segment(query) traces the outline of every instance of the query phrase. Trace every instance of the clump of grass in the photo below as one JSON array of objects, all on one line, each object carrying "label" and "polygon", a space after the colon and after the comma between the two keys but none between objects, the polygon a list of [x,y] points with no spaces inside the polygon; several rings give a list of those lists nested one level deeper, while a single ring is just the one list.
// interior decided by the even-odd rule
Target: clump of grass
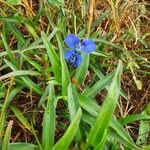
[{"label": "clump of grass", "polygon": [[[147,41],[148,34],[141,31],[143,24],[148,25],[147,19],[146,4],[142,2],[137,2],[112,1],[112,0],[100,3],[100,9],[98,6],[100,1],[93,0],[85,1],[63,1],[59,0],[55,1],[22,1],[16,0],[15,2],[10,0],[5,1],[1,0],[0,3],[1,7],[0,26],[1,33],[0,46],[1,51],[0,54],[0,114],[0,146],[2,150],[35,149],[43,150],[56,149],[56,150],[63,149],[92,149],[96,150],[101,149],[130,149],[145,150],[149,149],[148,140],[149,125],[148,122],[150,118],[149,113],[149,103],[142,112],[129,114],[128,106],[131,100],[125,92],[127,84],[124,84],[123,77],[130,77],[138,91],[145,87],[142,84],[142,75],[147,75],[149,66],[148,56],[141,53],[147,54],[149,45]],[[95,52],[83,55],[81,65],[77,68],[70,66],[65,60],[64,53],[65,49],[64,40],[68,33],[76,34],[82,39],[86,37],[91,39],[96,42],[97,48]],[[128,125],[136,121],[140,121],[138,133],[137,137],[133,138],[128,130]],[[24,136],[30,133],[34,138],[28,140],[28,137],[21,138],[22,132]],[[103,94],[106,93],[103,100],[97,99],[97,94]],[[13,122],[16,122],[20,129],[16,134]],[[127,104],[126,109],[122,104]],[[102,104],[98,105],[97,100]],[[40,112],[40,117],[37,116]]]}]

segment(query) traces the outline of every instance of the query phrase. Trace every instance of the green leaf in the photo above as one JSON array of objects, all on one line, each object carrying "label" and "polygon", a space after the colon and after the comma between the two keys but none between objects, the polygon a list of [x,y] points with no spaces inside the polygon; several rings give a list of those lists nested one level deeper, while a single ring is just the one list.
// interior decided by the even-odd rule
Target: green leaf
[{"label": "green leaf", "polygon": [[28,57],[22,53],[20,51],[20,55],[26,60],[27,60],[27,62],[31,64],[33,66],[40,72],[42,72],[43,71],[42,66],[39,64],[40,63],[32,60]]},{"label": "green leaf", "polygon": [[49,3],[57,6],[62,5],[64,4],[64,0],[47,0]]},{"label": "green leaf", "polygon": [[[71,122],[72,122],[76,115],[77,111],[79,108],[79,104],[76,91],[74,86],[71,84],[68,86],[68,95],[67,99],[68,103],[69,113]],[[76,135],[77,142],[78,141],[82,140],[81,139],[81,134],[79,128]]]},{"label": "green leaf", "polygon": [[143,150],[150,150],[150,145],[147,145],[143,147]]},{"label": "green leaf", "polygon": [[[86,96],[82,95],[78,95],[79,102],[81,107],[85,109],[87,111],[83,111],[83,115],[82,119],[88,124],[92,127],[93,127],[95,121],[97,116],[98,116],[98,111],[99,113],[100,108],[97,103],[92,100],[87,98]],[[136,145],[134,143],[132,139],[128,133],[121,125],[117,120],[112,118],[109,125],[110,127],[109,129],[113,130],[113,134],[115,135],[115,140],[125,141],[121,143],[125,145],[125,147],[129,147],[134,149],[134,148],[138,149]]]},{"label": "green leaf", "polygon": [[23,114],[17,107],[12,104],[8,106],[10,107],[12,111],[20,122],[24,127],[30,131],[32,131],[32,128],[28,121]]},{"label": "green leaf", "polygon": [[30,75],[33,76],[42,75],[38,72],[34,71],[22,70],[17,70],[19,71],[14,71],[6,74],[0,77],[0,81],[1,80],[11,77],[18,76]]},{"label": "green leaf", "polygon": [[109,128],[111,132],[111,130],[112,130],[111,134],[112,132],[112,138],[113,136],[116,140],[121,141],[121,143],[125,145],[126,147],[138,150],[141,149],[135,145],[132,139],[129,134],[122,126],[116,119],[112,118],[111,122],[110,123],[110,127],[112,128]]},{"label": "green leaf", "polygon": [[[33,89],[33,91],[40,95],[42,95],[42,89],[29,78],[27,77],[19,77],[22,79],[23,83],[20,84],[22,84],[30,89]],[[7,65],[14,71],[18,71],[19,69],[13,64],[9,61],[8,60],[4,60]],[[16,81],[18,81],[17,78]]]},{"label": "green leaf", "polygon": [[[103,80],[105,79],[105,77],[102,72],[102,71],[99,70],[101,69],[94,67],[96,66],[90,65],[91,68],[100,79]],[[121,97],[122,95],[127,101],[128,99],[128,98],[122,89],[120,95],[121,93]],[[109,91],[109,86],[106,86],[106,90]]]},{"label": "green leaf", "polygon": [[25,143],[20,142],[18,143],[10,143],[9,145],[9,149],[7,150],[38,150],[38,146],[33,144]]},{"label": "green leaf", "polygon": [[103,103],[96,120],[88,136],[88,144],[94,147],[95,148],[100,149],[103,145],[104,141],[102,140],[106,138],[103,137],[106,136],[106,133],[108,129],[109,123],[112,117],[114,109],[115,109],[118,101],[118,99],[120,92],[120,77],[122,70],[123,66],[121,61],[119,61],[119,64],[115,73],[113,80],[111,84],[110,89]]},{"label": "green leaf", "polygon": [[[1,122],[0,120],[0,149],[1,147],[2,138],[4,134],[4,129],[6,121],[6,119],[7,111],[5,110],[2,112],[1,110],[0,118]],[[4,107],[4,106],[3,105],[3,107]]]},{"label": "green leaf", "polygon": [[97,116],[98,112],[100,109],[100,108],[97,104],[97,103],[87,97],[83,94],[78,94],[79,103],[82,108],[83,108],[88,112],[94,116]]},{"label": "green leaf", "polygon": [[11,5],[20,5],[21,4],[21,0],[8,0],[5,2]]},{"label": "green leaf", "polygon": [[5,134],[4,139],[3,138],[2,150],[7,150],[8,149],[8,145],[11,137],[11,133],[13,122],[14,121],[9,121]]},{"label": "green leaf", "polygon": [[108,74],[107,76],[105,76],[103,80],[100,80],[91,87],[84,91],[83,94],[84,94],[88,97],[90,98],[94,98],[96,95],[97,94],[107,86],[111,81],[114,75],[114,73],[112,73]]},{"label": "green leaf", "polygon": [[53,150],[62,150],[60,149],[64,150],[68,150],[69,147],[78,129],[82,114],[81,108],[79,108],[75,117],[69,126],[67,130],[64,134],[62,138],[56,143],[52,149]]},{"label": "green leaf", "polygon": [[145,120],[149,120],[150,118],[150,116],[145,114],[132,114],[134,115],[130,115],[120,119],[119,122],[123,125],[134,122],[134,121]]},{"label": "green leaf", "polygon": [[[50,34],[47,34],[48,38],[49,43],[55,35],[57,33],[58,29],[56,26]],[[37,47],[37,45],[42,46],[38,44],[42,43],[42,37],[39,37],[39,38],[33,41],[33,43],[31,43],[29,47],[34,47],[32,46]]]},{"label": "green leaf", "polygon": [[35,38],[38,38],[38,36],[35,29],[32,25],[25,23],[25,25],[30,34]]},{"label": "green leaf", "polygon": [[21,33],[17,26],[13,23],[12,22],[10,23],[11,22],[6,22],[7,25],[11,33],[12,32],[14,34],[17,40],[20,44],[22,47],[25,43],[25,39],[22,33],[22,31]]},{"label": "green leaf", "polygon": [[[1,137],[2,137],[4,133],[3,134],[4,130],[5,123],[6,121],[7,109],[4,109],[3,113],[1,110],[0,118],[1,122],[0,123],[0,144],[1,142]],[[22,86],[18,87],[16,87],[11,90],[9,94],[7,103],[4,103],[6,104],[2,106],[5,108],[7,108],[8,107],[10,102],[14,97],[14,96],[20,92],[22,88]]]},{"label": "green leaf", "polygon": [[95,27],[97,27],[99,25],[102,20],[106,18],[106,15],[107,17],[109,13],[110,15],[110,11],[105,11],[107,12],[101,13],[103,14],[99,16],[92,24],[92,28],[94,31]]},{"label": "green leaf", "polygon": [[74,77],[78,84],[79,83],[81,85],[82,85],[84,81],[88,70],[89,64],[89,54],[83,53],[82,56],[83,60],[81,64],[77,70],[76,73]]},{"label": "green leaf", "polygon": [[8,98],[8,104],[7,104],[8,106],[9,102],[11,102],[14,97],[18,94],[19,94],[19,93],[23,88],[23,86],[17,86],[13,88],[10,92]]},{"label": "green leaf", "polygon": [[50,88],[48,87],[51,85],[47,85],[47,86],[43,92],[43,93],[39,101],[38,106],[39,107],[43,104],[45,100],[46,100],[49,93]]},{"label": "green leaf", "polygon": [[[56,35],[56,37],[60,53],[61,70],[61,79],[62,91],[62,95],[65,96],[67,95],[68,86],[70,82],[70,76],[67,66],[64,56],[63,45],[63,41],[61,37],[59,32],[57,32]],[[56,26],[53,21],[49,15],[47,15],[47,17],[51,26],[52,26],[53,30],[57,27]],[[59,24],[58,27],[59,31],[60,30],[59,28]]]},{"label": "green leaf", "polygon": [[54,101],[55,98],[54,93],[54,89],[53,85],[49,85],[49,94],[48,99],[47,106],[44,113],[43,121],[42,136],[42,144],[43,150],[47,150],[51,149],[52,145],[54,144],[55,130],[55,122],[56,116]]},{"label": "green leaf", "polygon": [[68,87],[68,94],[67,98],[69,111],[70,113],[70,119],[72,122],[74,118],[78,109],[79,109],[79,104],[76,91],[73,85],[70,83]]},{"label": "green leaf", "polygon": [[62,94],[63,96],[67,95],[68,86],[70,82],[70,77],[69,70],[68,70],[66,62],[64,57],[63,44],[62,39],[60,37],[59,33],[57,33],[56,36],[60,52],[60,56],[61,66],[61,73],[62,77],[61,78],[62,90]]},{"label": "green leaf", "polygon": [[136,143],[138,145],[144,144],[143,145],[145,144],[146,145],[148,141],[149,134],[150,130],[149,121],[145,121],[141,120],[140,122],[139,131]]},{"label": "green leaf", "polygon": [[5,49],[7,53],[7,55],[10,61],[14,63],[13,64],[17,65],[17,61],[16,61],[11,49],[10,48],[7,43],[5,36],[2,34],[1,35],[2,39]]},{"label": "green leaf", "polygon": [[[141,120],[140,123],[139,127],[139,131],[136,143],[137,144],[139,145],[144,144],[146,145],[148,141],[149,134],[150,128],[149,124],[149,120]],[[142,113],[142,115],[146,115],[150,116],[150,103],[148,103],[148,104]]]},{"label": "green leaf", "polygon": [[59,83],[61,80],[61,72],[60,67],[59,58],[56,52],[53,47],[48,40],[47,36],[43,33],[42,34],[42,39],[47,51],[47,54],[49,58],[50,63],[51,62],[53,73],[54,71],[54,76]]}]

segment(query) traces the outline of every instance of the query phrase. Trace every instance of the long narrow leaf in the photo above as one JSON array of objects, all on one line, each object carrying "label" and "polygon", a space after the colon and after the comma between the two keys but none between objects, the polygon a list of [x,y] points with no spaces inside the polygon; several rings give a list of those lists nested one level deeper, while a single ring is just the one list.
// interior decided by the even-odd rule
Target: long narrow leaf
[{"label": "long narrow leaf", "polygon": [[80,108],[78,109],[80,110],[78,110],[76,115],[74,119],[70,125],[69,126],[67,130],[61,139],[56,143],[52,149],[53,150],[62,150],[60,149],[64,150],[68,150],[69,146],[71,143],[78,129],[82,114],[82,112]]},{"label": "long narrow leaf", "polygon": [[84,54],[83,52],[83,60],[79,68],[78,68],[76,72],[75,77],[74,77],[78,84],[79,83],[80,85],[83,84],[85,78],[88,70],[89,64],[89,54]]},{"label": "long narrow leaf", "polygon": [[32,131],[32,128],[28,121],[20,110],[15,106],[11,104],[10,106],[9,104],[9,106],[17,118],[24,127],[30,131]]},{"label": "long narrow leaf", "polygon": [[[97,118],[94,125],[93,126],[90,132],[88,137],[88,141],[89,145],[94,146],[92,147],[98,148],[100,149],[103,145],[102,141],[108,128],[109,124],[110,121],[114,110],[117,104],[119,95],[120,93],[120,77],[122,70],[122,62],[120,61],[117,69],[114,76],[113,80],[111,84],[110,89],[107,96],[106,97],[103,103]],[[102,142],[102,146],[101,144]]]},{"label": "long narrow leaf", "polygon": [[8,124],[5,134],[3,141],[2,148],[2,150],[7,150],[8,148],[9,142],[11,137],[11,133],[13,122],[14,121],[10,121]]},{"label": "long narrow leaf", "polygon": [[11,22],[10,24],[10,22],[6,22],[7,25],[11,33],[12,32],[13,33],[20,44],[22,47],[24,45],[25,41],[23,34],[22,34],[15,24]]},{"label": "long narrow leaf", "polygon": [[41,74],[35,71],[21,70],[17,70],[19,71],[14,71],[6,74],[0,77],[0,80],[2,80],[10,77],[17,76],[29,75],[34,76],[39,75]]},{"label": "long narrow leaf", "polygon": [[[73,85],[71,83],[68,87],[68,99],[67,97],[68,101],[68,105],[70,117],[71,122],[72,122],[76,115],[77,111],[79,108],[79,104],[76,91]],[[80,141],[81,139],[81,134],[79,128],[76,135],[77,141]]]},{"label": "long narrow leaf", "polygon": [[55,109],[54,100],[55,98],[54,93],[54,89],[53,85],[50,85],[49,88],[49,93],[47,105],[46,109],[44,113],[43,122],[42,137],[42,144],[43,150],[47,150],[51,149],[52,145],[54,144],[55,128],[55,118],[56,120],[55,112],[56,114]]},{"label": "long narrow leaf", "polygon": [[127,116],[124,118],[122,118],[118,121],[123,125],[134,122],[134,121],[145,120],[149,120],[150,118],[150,116],[145,114],[135,114]]},{"label": "long narrow leaf", "polygon": [[16,65],[17,65],[17,61],[16,61],[14,56],[10,48],[7,43],[6,39],[3,34],[1,34],[2,40],[6,50],[7,54],[8,57],[10,61],[14,63]]},{"label": "long narrow leaf", "polygon": [[[92,127],[93,127],[95,121],[99,111],[101,109],[96,102],[95,102],[83,95],[78,95],[79,101],[81,107],[87,111],[83,111],[83,115],[82,119],[88,124]],[[126,147],[130,147],[134,149],[136,147],[137,149],[137,147],[134,143],[132,139],[126,130],[121,125],[117,120],[112,118],[109,125],[111,130],[111,128],[112,128],[114,132],[112,133],[118,134],[115,136],[120,138],[119,139],[120,141],[124,141],[123,143]],[[117,138],[116,140],[118,140]]]},{"label": "long narrow leaf", "polygon": [[106,76],[105,77],[103,80],[100,80],[91,87],[83,92],[86,96],[87,94],[87,97],[92,98],[94,98],[96,95],[97,94],[107,86],[111,81],[114,75],[114,73],[111,73]]},{"label": "long narrow leaf", "polygon": [[61,73],[60,67],[59,58],[56,52],[48,40],[47,36],[43,33],[42,34],[42,39],[47,51],[48,56],[51,63],[55,78],[56,78],[56,80],[60,82],[61,80],[61,75],[60,77]]},{"label": "long narrow leaf", "polygon": [[62,93],[63,95],[67,95],[67,92],[68,86],[70,82],[70,76],[69,71],[67,67],[66,60],[65,62],[63,47],[62,48],[63,43],[61,38],[60,37],[59,33],[57,33],[56,36],[58,44],[60,50],[60,54],[61,68],[61,76],[62,74],[61,79],[62,89]]},{"label": "long narrow leaf", "polygon": [[[150,131],[149,120],[141,120],[140,122],[139,131],[136,143],[140,145],[141,144],[145,144],[146,145],[148,141],[149,131]],[[148,103],[148,104],[144,110],[141,115],[146,115],[150,116],[150,103]]]},{"label": "long narrow leaf", "polygon": [[33,144],[25,143],[20,143],[22,142],[18,143],[13,143],[9,144],[9,149],[7,150],[38,150],[38,146]]},{"label": "long narrow leaf", "polygon": [[[27,85],[25,86],[31,89],[33,89],[33,92],[34,90],[37,94],[41,95],[42,93],[42,89],[29,78],[27,77],[20,77],[23,81],[24,85]],[[9,61],[8,60],[4,60],[7,65],[14,71],[17,71],[20,70]]]}]

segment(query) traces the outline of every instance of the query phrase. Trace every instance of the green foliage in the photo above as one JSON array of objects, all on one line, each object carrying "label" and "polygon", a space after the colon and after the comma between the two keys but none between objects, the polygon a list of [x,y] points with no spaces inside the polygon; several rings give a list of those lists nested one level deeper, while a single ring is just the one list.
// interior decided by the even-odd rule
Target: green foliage
[{"label": "green foliage", "polygon": [[47,51],[47,54],[49,58],[50,62],[52,66],[52,71],[53,69],[55,79],[59,82],[60,82],[60,68],[59,70],[60,66],[59,59],[57,54],[56,53],[56,52],[52,46],[49,42],[45,34],[43,32],[42,35],[42,39]]},{"label": "green foliage", "polygon": [[11,137],[11,133],[13,121],[10,121],[7,127],[6,132],[4,137],[2,146],[2,150],[7,150],[9,146],[9,141]]},{"label": "green foliage", "polygon": [[55,97],[54,93],[54,89],[53,85],[50,85],[49,88],[49,93],[48,97],[47,106],[45,110],[42,125],[43,123],[42,138],[42,144],[43,150],[45,150],[49,149],[53,146],[54,142],[55,130],[55,117],[56,119],[55,110],[54,101]]},{"label": "green foliage", "polygon": [[11,5],[17,5],[21,4],[21,0],[7,0],[6,2]]},{"label": "green foliage", "polygon": [[31,150],[38,150],[38,146],[37,146],[33,144],[25,143],[20,143],[22,142],[18,143],[13,143],[9,144],[9,149],[7,150],[28,150],[26,149]]},{"label": "green foliage", "polygon": [[28,121],[27,120],[24,116],[22,112],[16,108],[16,106],[11,105],[10,107],[13,112],[17,118],[21,123],[23,126],[24,124],[24,127],[30,131],[31,131],[31,127],[32,128]]},{"label": "green foliage", "polygon": [[88,139],[89,144],[93,146],[96,149],[102,149],[103,145],[105,142],[107,136],[107,132],[109,124],[110,121],[114,110],[116,107],[118,100],[118,99],[120,92],[120,76],[122,71],[122,67],[123,67],[121,62],[120,62],[114,76],[112,84],[111,83],[110,88],[108,94],[105,99],[103,103],[99,113],[95,122],[89,134]]},{"label": "green foliage", "polygon": [[[140,9],[138,1],[130,7],[129,2],[116,2],[110,1],[100,15],[94,14],[94,20],[90,20],[91,11],[88,15],[89,8],[91,8],[90,1],[82,1],[76,2],[72,0],[68,1],[60,0],[47,0],[35,2],[31,2],[24,0],[9,0],[5,1],[1,0],[2,5],[0,9],[0,29],[1,33],[0,44],[0,138],[0,149],[5,150],[66,150],[70,149],[87,150],[93,149],[96,150],[117,150],[121,149],[126,150],[146,150],[150,149],[148,138],[150,113],[149,109],[150,105],[148,104],[142,113],[131,114],[127,114],[127,108],[123,108],[122,104],[130,103],[129,98],[129,94],[124,91],[124,80],[129,73],[130,80],[134,80],[134,85],[141,90],[142,86],[140,79],[149,73],[150,63],[143,53],[147,54],[149,45],[146,41],[147,34],[143,35],[140,30],[141,18],[146,14]],[[65,48],[64,39],[68,33],[77,34],[81,39],[88,36],[96,42],[97,47],[96,51],[89,54],[82,54],[83,60],[79,68],[75,68],[69,65],[65,60],[64,55]],[[28,140],[16,139],[17,135],[13,140],[15,127],[12,120],[18,123],[24,132],[29,132],[35,137],[29,141]],[[122,16],[125,15],[126,9],[135,8],[142,14],[140,16],[131,20],[130,17],[125,17],[128,21],[127,23]],[[138,137],[133,137],[130,132],[126,127],[135,121],[139,121]],[[99,9],[95,6],[94,10]],[[134,48],[139,45],[138,49]],[[90,31],[90,35],[86,34]],[[132,45],[133,49],[129,47]],[[95,12],[99,13],[99,10]]]},{"label": "green foliage", "polygon": [[79,108],[76,115],[73,120],[71,124],[69,126],[62,138],[53,146],[55,147],[52,147],[52,149],[57,150],[62,149],[67,150],[69,147],[78,129],[79,124],[81,119],[82,113],[81,109]]},{"label": "green foliage", "polygon": [[82,62],[80,67],[77,69],[75,76],[75,78],[78,83],[82,85],[84,80],[85,80],[86,75],[88,70],[89,62],[89,54],[85,54],[87,53],[83,54],[83,62]]}]

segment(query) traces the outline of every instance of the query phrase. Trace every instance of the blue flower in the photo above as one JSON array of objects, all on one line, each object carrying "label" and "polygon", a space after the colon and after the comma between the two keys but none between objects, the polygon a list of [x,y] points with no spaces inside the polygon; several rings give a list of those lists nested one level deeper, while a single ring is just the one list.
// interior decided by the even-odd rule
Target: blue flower
[{"label": "blue flower", "polygon": [[82,58],[80,54],[77,54],[81,52],[81,51],[87,53],[91,53],[91,52],[96,50],[96,45],[94,41],[90,39],[83,39],[83,41],[81,42],[78,36],[77,36],[73,34],[69,34],[68,37],[67,35],[64,41],[67,46],[70,50],[69,50],[64,53],[64,58],[65,56],[66,61],[72,64],[72,66],[77,67],[79,67],[82,61]]},{"label": "blue flower", "polygon": [[72,49],[76,51],[83,51],[87,53],[91,53],[91,52],[96,50],[96,45],[94,41],[90,39],[83,39],[83,40],[81,43],[80,41],[78,37],[79,36],[77,36],[73,34],[69,34],[65,39],[64,41],[66,45],[67,45],[69,49]]},{"label": "blue flower", "polygon": [[65,52],[64,55],[65,58],[67,62],[71,63],[73,67],[79,67],[80,63],[81,65],[82,59],[82,57],[75,51],[69,50]]}]

